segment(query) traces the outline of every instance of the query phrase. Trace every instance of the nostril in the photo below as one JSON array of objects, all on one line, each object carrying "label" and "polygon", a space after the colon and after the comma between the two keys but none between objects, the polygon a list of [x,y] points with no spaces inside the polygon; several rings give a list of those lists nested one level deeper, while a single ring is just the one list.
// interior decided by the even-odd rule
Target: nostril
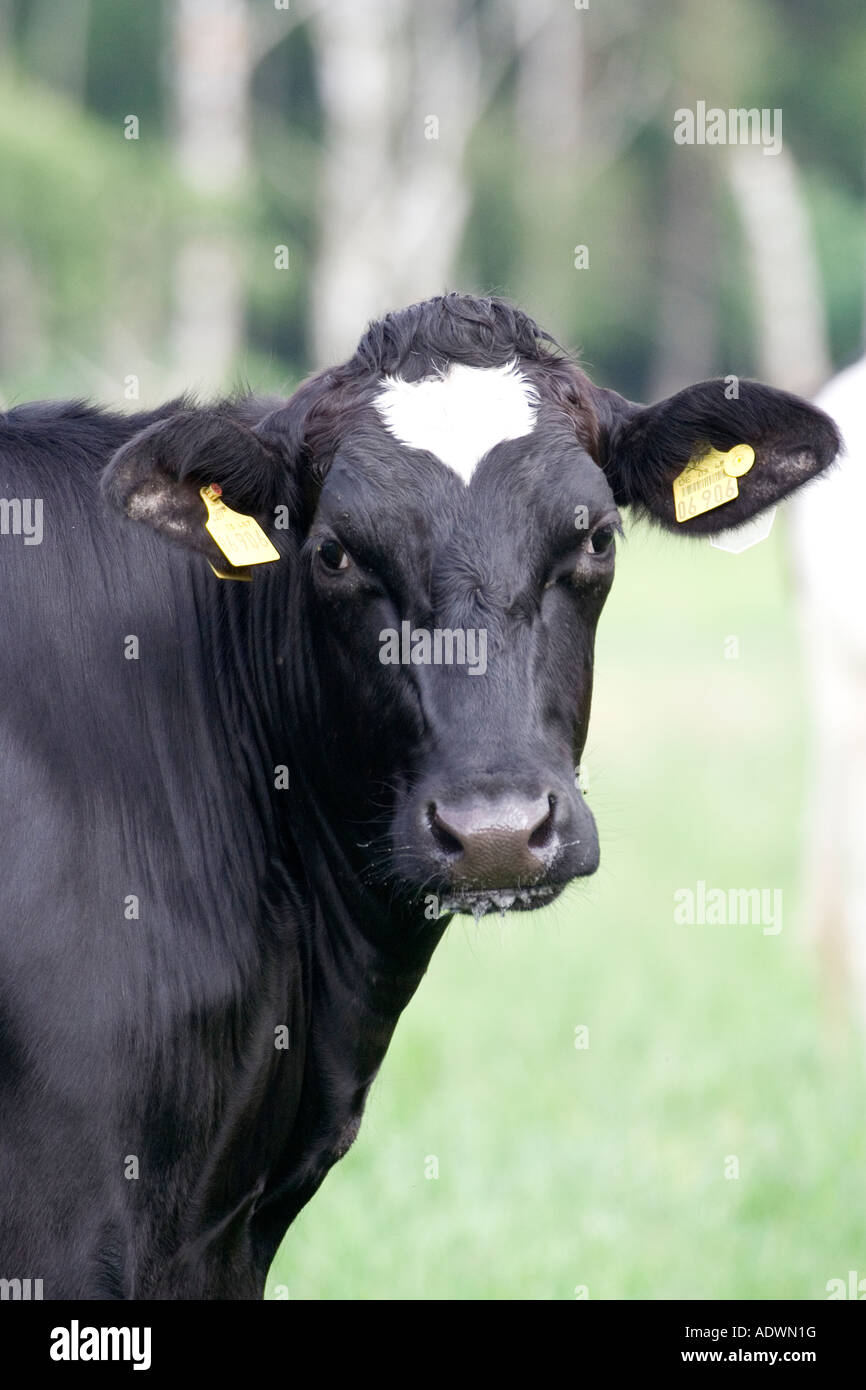
[{"label": "nostril", "polygon": [[528,839],[528,847],[534,850],[547,848],[553,839],[554,831],[554,821],[557,799],[554,794],[548,794],[548,811],[546,815],[533,829]]},{"label": "nostril", "polygon": [[461,856],[464,852],[464,845],[439,817],[435,802],[430,802],[427,808],[427,819],[433,837],[440,849],[450,856],[455,857]]}]

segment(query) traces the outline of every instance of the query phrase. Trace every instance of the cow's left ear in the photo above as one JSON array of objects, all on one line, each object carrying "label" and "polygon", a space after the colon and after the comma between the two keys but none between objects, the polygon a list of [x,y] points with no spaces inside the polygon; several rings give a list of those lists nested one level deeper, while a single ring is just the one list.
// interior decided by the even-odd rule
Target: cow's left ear
[{"label": "cow's left ear", "polygon": [[742,524],[789,494],[831,464],[842,446],[838,430],[828,416],[795,395],[757,383],[729,378],[698,383],[650,407],[637,406],[611,391],[594,388],[594,400],[599,418],[599,457],[619,504],[632,506],[679,534],[712,534]]}]

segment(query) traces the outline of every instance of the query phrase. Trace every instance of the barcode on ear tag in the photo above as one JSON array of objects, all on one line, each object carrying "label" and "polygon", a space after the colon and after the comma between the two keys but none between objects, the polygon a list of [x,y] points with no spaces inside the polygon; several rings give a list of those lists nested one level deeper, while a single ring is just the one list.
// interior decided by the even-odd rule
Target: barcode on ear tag
[{"label": "barcode on ear tag", "polygon": [[[206,484],[199,491],[209,514],[204,526],[230,564],[241,568],[249,566],[278,560],[280,555],[256,520],[251,516],[236,512],[226,505],[212,486]],[[223,578],[228,576],[215,570]]]},{"label": "barcode on ear tag", "polygon": [[754,452],[750,445],[740,444],[725,452],[710,448],[690,460],[681,474],[672,481],[676,519],[682,523],[735,499],[739,494],[737,478],[748,472],[754,462]]}]

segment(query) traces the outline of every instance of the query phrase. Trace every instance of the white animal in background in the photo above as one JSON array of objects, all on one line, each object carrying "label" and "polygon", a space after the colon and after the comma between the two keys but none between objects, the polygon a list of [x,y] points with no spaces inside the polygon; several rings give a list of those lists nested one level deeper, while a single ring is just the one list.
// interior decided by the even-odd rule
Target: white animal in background
[{"label": "white animal in background", "polygon": [[834,984],[849,994],[866,1029],[866,541],[863,529],[866,512],[866,356],[828,382],[814,402],[835,419],[843,436],[846,453],[822,480],[806,487],[789,505],[788,512],[797,575],[813,729],[808,804],[809,823],[805,860],[809,884],[808,917]]}]

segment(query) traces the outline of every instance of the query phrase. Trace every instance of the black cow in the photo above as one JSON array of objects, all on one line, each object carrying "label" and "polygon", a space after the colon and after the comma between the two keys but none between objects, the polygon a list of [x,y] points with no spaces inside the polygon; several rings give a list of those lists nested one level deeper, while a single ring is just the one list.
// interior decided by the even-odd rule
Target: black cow
[{"label": "black cow", "polygon": [[[20,406],[0,418],[0,584],[4,619],[0,672],[0,1053],[0,1278],[42,1278],[46,1298],[257,1298],[282,1234],[356,1136],[366,1094],[451,912],[532,908],[598,865],[595,823],[574,781],[589,718],[595,626],[613,577],[614,537],[624,503],[680,534],[703,534],[742,523],[831,464],[839,443],[832,423],[801,400],[754,383],[705,382],[647,409],[597,387],[527,316],[500,301],[447,295],[390,315],[369,328],[351,361],[313,377],[286,402],[180,403],[126,418],[78,404]],[[233,565],[205,528],[204,486],[213,502],[257,519],[280,555],[276,562]],[[713,446],[716,471],[679,486],[683,521],[676,520],[673,481]],[[717,461],[739,444],[754,449],[754,465],[733,481]]]}]

